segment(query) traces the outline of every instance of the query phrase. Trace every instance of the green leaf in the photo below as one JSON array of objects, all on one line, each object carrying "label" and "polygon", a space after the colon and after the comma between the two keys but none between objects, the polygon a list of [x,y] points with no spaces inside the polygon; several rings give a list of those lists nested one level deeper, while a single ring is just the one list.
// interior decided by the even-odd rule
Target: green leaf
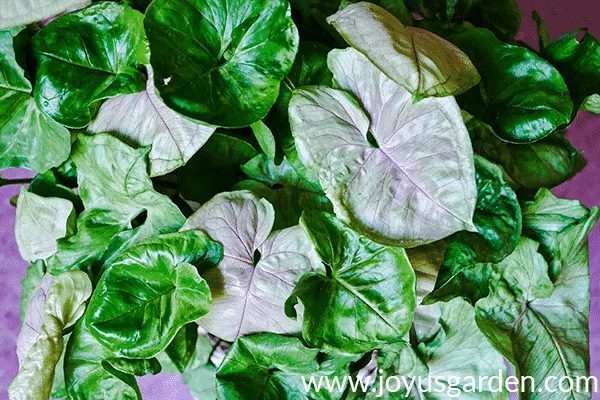
[{"label": "green leaf", "polygon": [[476,156],[475,161],[478,192],[476,208],[473,220],[477,228],[477,232],[459,232],[449,238],[449,246],[439,272],[434,292],[427,296],[424,304],[429,304],[436,301],[445,301],[458,296],[464,296],[473,303],[489,294],[488,283],[491,270],[491,263],[498,263],[514,251],[521,235],[522,225],[521,209],[516,194],[504,180],[502,176],[502,170],[497,166],[481,157]]},{"label": "green leaf", "polygon": [[20,322],[22,327],[26,315],[26,311],[31,298],[34,292],[44,277],[45,275],[46,269],[43,261],[37,260],[32,263],[27,269],[25,276],[21,282],[22,290],[21,290],[20,313]]},{"label": "green leaf", "polygon": [[65,380],[69,399],[78,400],[103,399],[104,394],[108,394],[110,398],[128,400],[141,400],[141,395],[134,375],[124,373],[113,367],[110,362],[116,362],[116,357],[98,342],[87,330],[84,316],[76,325],[67,345],[67,350],[65,358]]},{"label": "green leaf", "polygon": [[42,111],[59,123],[70,128],[82,128],[89,124],[91,118],[90,107],[97,101],[123,94],[135,93],[144,90],[143,74],[136,65],[145,63],[146,49],[142,19],[142,14],[126,5],[112,2],[100,2],[78,11],[61,16],[43,29],[32,39],[31,46],[36,66],[35,100]]},{"label": "green leaf", "polygon": [[304,210],[333,211],[332,206],[319,185],[308,181],[298,174],[286,158],[278,166],[265,155],[259,155],[242,165],[242,170],[251,180],[245,180],[238,183],[233,188],[237,190],[250,190],[258,196],[265,198],[275,207],[275,229],[284,228],[298,224],[300,216]]},{"label": "green leaf", "polygon": [[389,79],[356,50],[333,50],[329,57],[329,66],[333,70],[337,86],[347,91],[316,86],[295,90],[290,103],[290,118],[297,149],[303,164],[319,176],[320,182],[336,213],[343,221],[372,240],[389,245],[411,247],[435,241],[461,230],[473,230],[472,218],[475,206],[476,190],[471,144],[457,105],[452,97],[427,99],[414,104],[411,94]]},{"label": "green leaf", "polygon": [[415,307],[415,276],[404,249],[380,245],[354,232],[331,214],[316,212],[305,212],[301,219],[302,225],[310,237],[321,260],[325,266],[325,271],[307,272],[300,280],[286,303],[286,314],[291,317],[297,315],[293,307],[300,301],[304,308],[303,336],[309,345],[334,353],[361,354],[391,343],[402,340],[410,328]]},{"label": "green leaf", "polygon": [[287,77],[282,81],[278,98],[265,119],[265,123],[270,127],[276,139],[276,144],[280,146],[283,152],[296,171],[310,181],[318,183],[318,177],[308,171],[299,159],[291,131],[288,109],[293,90],[298,87],[309,85],[318,85],[331,86],[333,76],[327,65],[327,56],[330,50],[328,46],[315,42],[302,41],[293,65]]},{"label": "green leaf", "polygon": [[273,134],[267,125],[262,121],[258,121],[250,125],[250,126],[254,134],[263,153],[267,155],[270,159],[275,159],[276,147],[275,138]]},{"label": "green leaf", "polygon": [[[388,12],[401,22],[405,26],[411,26],[413,23],[413,21],[411,13],[406,6],[404,0],[370,0],[367,2],[375,4],[386,10]],[[346,7],[360,1],[354,0],[341,0],[339,10],[341,10]]]},{"label": "green leaf", "polygon": [[277,99],[280,83],[290,70],[298,47],[298,32],[291,18],[290,6],[286,0],[259,0],[248,2],[243,0],[207,1],[198,0],[184,1],[158,0],[151,3],[147,10],[144,22],[151,49],[151,63],[155,73],[155,84],[160,96],[170,108],[184,115],[213,125],[229,127],[242,127],[247,126],[263,118]]},{"label": "green leaf", "polygon": [[460,94],[479,83],[480,76],[468,57],[458,48],[432,33],[420,28],[405,26],[386,10],[372,3],[362,2],[345,7],[327,19],[349,44],[361,52],[386,75],[409,92],[418,100],[430,96],[441,97]]},{"label": "green leaf", "polygon": [[23,69],[17,61],[14,45],[14,38],[21,31],[22,27],[0,31],[0,53],[2,57],[0,61],[0,109],[4,110],[0,116],[0,169],[12,167],[24,167],[41,173],[62,163],[69,156],[70,142],[70,136],[69,131],[55,122],[40,111],[30,93],[32,89],[31,83],[27,80]]},{"label": "green leaf", "polygon": [[[448,28],[446,25],[424,24],[424,27],[444,36],[467,54],[481,75],[481,87],[484,94],[475,106],[485,105],[485,121],[492,126],[497,136],[504,141],[514,143],[529,143],[537,141],[549,135],[557,129],[570,123],[573,104],[569,96],[569,91],[560,73],[549,63],[533,52],[523,47],[506,44],[497,39],[491,32],[485,29],[469,29],[456,26]],[[471,106],[465,109],[475,115],[478,113]]]},{"label": "green leaf", "polygon": [[218,399],[237,400],[252,398],[254,400],[270,399],[293,400],[307,400],[313,398],[308,396],[303,386],[301,376],[306,377],[320,369],[316,359],[319,350],[306,348],[299,339],[281,336],[270,333],[259,335],[240,337],[234,343],[217,371],[217,387]]},{"label": "green leaf", "polygon": [[[458,396],[462,399],[470,400],[487,399],[509,399],[508,391],[495,391],[490,381],[483,381],[481,392],[458,390],[454,380],[460,379],[461,389],[471,381],[474,387],[478,387],[478,379],[483,376],[503,378],[497,385],[503,385],[508,374],[503,359],[486,340],[475,323],[475,312],[472,306],[461,299],[455,299],[442,305],[439,321],[440,329],[436,336],[426,342],[421,342],[416,350],[407,343],[399,343],[380,350],[378,357],[378,366],[384,373],[375,382],[395,376],[402,382],[403,377],[410,386],[412,380],[412,390],[407,394],[405,389],[394,393],[390,393],[376,385],[375,390],[367,395],[368,400],[379,398],[386,399],[408,398],[413,399],[444,400]],[[447,390],[439,392],[442,383]],[[428,377],[435,383],[429,384]],[[456,389],[449,389],[452,385]]]},{"label": "green leaf", "polygon": [[[80,271],[69,271],[55,278],[49,276],[40,284],[39,293],[30,303],[31,311],[28,310],[18,342],[20,364],[19,373],[9,387],[9,398],[13,400],[49,398],[51,391],[55,367],[61,356],[63,348],[63,330],[76,322],[83,314],[85,310],[85,303],[92,291],[92,285],[86,274]],[[38,303],[37,307],[32,303]]]},{"label": "green leaf", "polygon": [[150,374],[155,375],[161,372],[161,366],[159,362],[156,358],[144,359],[129,359],[121,358],[119,359],[110,359],[106,361],[113,368],[123,373],[138,376],[144,376]]},{"label": "green leaf", "polygon": [[319,268],[319,261],[307,236],[298,225],[271,233],[274,220],[274,210],[270,203],[247,191],[221,193],[208,202],[190,217],[182,229],[196,229],[204,231],[224,246],[224,256],[218,268],[206,271],[203,275],[211,288],[213,303],[210,313],[198,321],[199,325],[208,332],[226,341],[233,341],[236,337],[254,332],[298,333],[301,329],[300,322],[287,318],[284,311],[284,306],[296,283],[304,273]]},{"label": "green leaf", "polygon": [[545,138],[534,143],[517,145],[506,143],[495,137],[493,129],[488,125],[468,116],[465,120],[471,137],[474,151],[491,161],[500,165],[514,182],[526,189],[536,191],[542,187],[551,188],[565,182],[573,177],[585,167],[586,161],[580,151],[571,145],[563,132],[554,132]]},{"label": "green leaf", "polygon": [[200,276],[194,263],[206,268],[217,265],[222,256],[222,246],[212,240],[203,232],[189,231],[160,236],[127,250],[102,276],[90,301],[87,322],[91,334],[104,346],[118,356],[130,358],[151,358],[165,349],[173,339],[181,327],[207,314],[211,303],[210,291],[207,283]]},{"label": "green leaf", "polygon": [[64,199],[52,197],[48,198],[42,197],[28,191],[22,186],[18,200],[15,225],[15,238],[23,259],[32,262],[38,259],[45,259],[57,252],[57,240],[73,233],[75,226],[75,215],[73,205],[70,201]]},{"label": "green leaf", "polygon": [[[600,45],[596,39],[585,29],[581,29],[565,34],[558,39],[552,42],[542,51],[542,55],[560,71],[568,86],[573,100],[577,103],[584,103],[588,97],[594,95],[600,95]],[[578,41],[576,37],[582,32],[584,32],[583,40]]]},{"label": "green leaf", "polygon": [[[80,198],[70,187],[65,186],[71,182],[65,182],[61,175],[54,170],[50,170],[42,174],[37,174],[28,187],[30,192],[43,197],[52,197],[64,199],[69,201],[72,203],[77,214],[81,213],[83,210],[83,204]],[[75,176],[75,183],[76,181],[76,174]]]},{"label": "green leaf", "polygon": [[203,335],[198,337],[193,357],[185,370],[182,374],[182,380],[186,386],[190,389],[191,394],[197,399],[202,400],[214,400],[217,398],[216,385],[216,367],[210,361],[210,355],[214,349],[207,335]]},{"label": "green leaf", "polygon": [[221,133],[215,133],[199,151],[178,172],[178,180],[181,195],[187,200],[203,203],[209,200],[215,195],[222,192],[231,190],[235,183],[243,179],[242,165],[258,155],[256,149],[249,143],[241,139]]},{"label": "green leaf", "polygon": [[171,361],[177,368],[182,374],[193,358],[196,348],[196,343],[198,339],[198,325],[195,323],[188,323],[179,330],[169,345],[166,347],[165,352]]},{"label": "green leaf", "polygon": [[[590,284],[588,258],[587,236],[598,219],[599,209],[595,208],[588,213],[587,217],[578,223],[565,225],[559,216],[566,215],[569,220],[574,213],[578,213],[580,206],[574,202],[553,200],[542,194],[533,205],[534,213],[541,216],[540,222],[547,218],[543,214],[554,214],[558,223],[545,227],[543,223],[533,223],[534,229],[545,231],[541,238],[552,236],[556,239],[547,245],[562,267],[556,276],[554,282],[550,280],[548,263],[538,251],[539,244],[528,238],[522,238],[515,252],[497,266],[489,297],[479,301],[476,306],[477,324],[495,348],[514,365],[517,376],[531,376],[540,383],[550,376],[568,377],[589,376],[589,330]],[[533,393],[525,392],[523,399],[569,399],[590,398],[585,394],[567,393]],[[524,210],[526,230],[532,220],[527,205]],[[562,227],[559,232],[551,230]]]},{"label": "green leaf", "polygon": [[110,133],[134,147],[153,146],[149,152],[150,170],[150,176],[157,176],[164,175],[184,165],[207,141],[215,130],[215,127],[187,120],[167,107],[156,95],[154,86],[152,69],[148,66],[148,79],[145,92],[123,95],[108,100],[103,103],[87,131],[94,133]]},{"label": "green leaf", "polygon": [[[106,133],[93,136],[80,135],[74,145],[71,157],[77,169],[79,192],[86,210],[77,219],[77,234],[58,240],[58,253],[48,259],[47,264],[50,272],[55,274],[65,270],[87,268],[94,262],[102,258],[112,239],[124,231],[128,236],[126,241],[130,244],[163,233],[176,231],[184,222],[184,217],[176,206],[166,197],[153,190],[151,181],[147,173],[147,160],[148,148],[134,149]],[[145,222],[140,226],[132,230],[132,221],[142,213],[146,214]],[[116,247],[113,251],[123,251]]]},{"label": "green leaf", "polygon": [[591,113],[597,114],[600,115],[600,95],[598,94],[594,94],[590,96],[589,96],[582,105],[582,109]]},{"label": "green leaf", "polygon": [[49,18],[59,14],[77,6],[91,2],[84,0],[35,0],[31,1],[15,0],[4,2],[2,13],[0,16],[0,29],[12,28],[18,25],[24,25],[29,24]]}]

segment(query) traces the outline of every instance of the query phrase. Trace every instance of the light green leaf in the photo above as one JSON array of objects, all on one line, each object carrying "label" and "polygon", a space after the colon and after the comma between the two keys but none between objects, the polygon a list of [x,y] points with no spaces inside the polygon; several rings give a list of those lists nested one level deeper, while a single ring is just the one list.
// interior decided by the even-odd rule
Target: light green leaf
[{"label": "light green leaf", "polygon": [[210,341],[207,335],[198,336],[192,360],[182,374],[182,380],[190,390],[195,399],[200,400],[214,400],[217,398],[216,387],[216,368],[209,359],[213,349]]},{"label": "light green leaf", "polygon": [[[478,100],[470,104],[461,104],[465,110],[481,118],[492,126],[497,136],[504,141],[512,143],[529,143],[537,141],[549,135],[556,130],[570,123],[573,106],[567,86],[558,70],[534,52],[524,47],[507,44],[499,40],[487,29],[471,29],[464,27],[430,24],[423,24],[424,28],[433,30],[453,43],[467,54],[481,75],[481,94],[476,93]],[[476,114],[480,107],[486,109],[483,116]]]},{"label": "light green leaf", "polygon": [[441,97],[460,94],[479,83],[480,76],[466,54],[447,41],[424,29],[405,26],[386,10],[370,2],[362,2],[345,7],[327,19],[332,24],[350,45],[357,49],[391,79],[409,92],[418,100],[427,97]]},{"label": "light green leaf", "polygon": [[438,276],[434,292],[427,296],[424,304],[428,304],[438,301],[447,301],[455,297],[461,296],[468,299],[473,303],[489,294],[488,281],[490,277],[491,267],[490,263],[498,263],[514,251],[521,236],[522,224],[521,210],[516,194],[504,180],[500,168],[481,157],[476,156],[475,161],[478,192],[476,208],[473,220],[477,228],[477,232],[458,232],[448,239],[449,245]]},{"label": "light green leaf", "polygon": [[290,104],[290,117],[293,133],[300,158],[305,165],[319,176],[321,185],[334,207],[335,213],[345,222],[372,240],[389,245],[411,247],[435,241],[461,230],[474,230],[472,219],[475,206],[476,190],[474,169],[471,145],[457,105],[453,98],[432,98],[413,103],[411,94],[390,80],[356,50],[333,50],[328,58],[338,86],[346,91],[322,87],[309,87],[295,91]]},{"label": "light green leaf", "polygon": [[292,20],[289,3],[284,0],[257,0],[250,2],[243,0],[198,0],[184,1],[158,0],[151,3],[147,10],[144,22],[151,49],[151,63],[155,73],[155,84],[160,96],[170,108],[184,115],[213,125],[229,127],[242,127],[247,126],[263,118],[277,99],[280,83],[290,70],[298,47],[298,32]]},{"label": "light green leaf", "polygon": [[586,161],[580,151],[574,147],[565,137],[565,133],[560,131],[555,132],[543,139],[530,144],[514,144],[506,143],[498,139],[490,126],[468,115],[465,119],[472,140],[474,151],[489,160],[501,166],[515,183],[524,188],[535,191],[543,187],[548,188],[554,187],[569,180],[585,167]]},{"label": "light green leaf", "polygon": [[100,2],[78,11],[61,16],[43,29],[32,39],[31,46],[36,66],[36,81],[34,93],[35,100],[42,111],[59,123],[70,128],[82,128],[89,124],[91,118],[90,107],[97,101],[123,94],[135,93],[144,90],[143,74],[136,65],[146,63],[146,49],[142,19],[142,14],[126,5],[113,2]]},{"label": "light green leaf", "polygon": [[598,114],[600,114],[600,95],[598,94],[594,94],[590,96],[586,98],[586,99],[582,105],[582,109],[591,113]]},{"label": "light green leaf", "polygon": [[275,229],[284,228],[298,224],[301,215],[304,210],[332,211],[332,206],[319,185],[308,181],[300,176],[285,157],[278,166],[265,155],[259,155],[242,165],[242,170],[251,180],[245,180],[238,183],[234,186],[234,190],[250,190],[258,196],[265,198],[275,207]]},{"label": "light green leaf", "polygon": [[229,135],[217,132],[206,143],[178,172],[179,191],[185,199],[201,203],[205,203],[218,193],[231,190],[235,183],[243,179],[242,165],[258,155],[256,149],[246,141]]},{"label": "light green leaf", "polygon": [[297,315],[293,307],[300,301],[304,308],[303,336],[308,344],[334,353],[361,354],[391,343],[403,340],[411,325],[415,306],[415,276],[404,249],[380,245],[354,232],[329,213],[305,212],[301,219],[302,226],[307,231],[324,266],[324,271],[307,272],[300,280],[286,303],[286,314],[291,317]]},{"label": "light green leaf", "polygon": [[257,332],[298,333],[301,329],[300,322],[287,318],[284,311],[284,305],[299,278],[305,273],[319,267],[319,262],[308,237],[298,225],[271,233],[274,220],[274,210],[270,203],[247,191],[220,193],[191,216],[182,229],[198,229],[207,233],[224,246],[224,256],[218,268],[210,270],[203,274],[209,285],[212,293],[213,305],[209,314],[198,321],[199,325],[208,332],[226,341],[232,341],[238,336]]},{"label": "light green leaf", "polygon": [[266,124],[262,121],[258,121],[250,125],[250,126],[264,154],[271,159],[275,159],[276,147],[275,139],[272,132]]},{"label": "light green leaf", "polygon": [[43,20],[54,16],[75,7],[91,3],[91,0],[35,0],[31,1],[17,0],[5,0],[2,5],[2,9],[0,12],[0,29],[4,29],[14,27],[18,25],[24,25]]},{"label": "light green leaf", "polygon": [[69,399],[76,400],[106,400],[105,394],[109,394],[110,399],[137,400],[142,400],[137,383],[133,375],[124,373],[113,367],[110,362],[115,362],[116,358],[91,335],[87,329],[84,316],[76,325],[67,345],[67,350],[65,358],[65,380]]},{"label": "light green leaf", "polygon": [[[21,30],[21,26],[8,30],[0,31],[0,53],[2,57],[0,61],[0,107],[3,111],[0,115],[0,169],[12,167],[24,167],[40,173],[57,166],[68,157],[71,142],[69,131],[55,122],[40,111],[30,93],[32,89],[30,82],[26,79],[22,68],[17,61],[13,39]],[[0,15],[0,24],[2,19]]]},{"label": "light green leaf", "polygon": [[30,192],[22,187],[17,203],[17,208],[15,226],[15,238],[23,259],[32,262],[38,259],[45,259],[57,252],[57,239],[73,234],[75,226],[75,214],[73,205],[69,200],[53,197],[45,198]]},{"label": "light green leaf", "polygon": [[[47,264],[50,272],[54,274],[64,270],[87,268],[92,263],[100,259],[107,250],[122,251],[118,246],[113,248],[108,244],[119,234],[122,241],[131,244],[159,234],[176,231],[184,222],[184,218],[180,211],[167,197],[156,192],[147,173],[147,160],[148,148],[134,149],[108,134],[99,134],[94,136],[80,135],[74,145],[71,157],[77,169],[79,192],[86,210],[78,217],[77,234],[58,240],[58,253],[48,259]],[[145,222],[140,226],[132,230],[132,221],[142,213],[146,214]]]},{"label": "light green leaf", "polygon": [[152,70],[148,65],[148,79],[145,92],[123,95],[110,99],[104,102],[88,128],[89,133],[110,133],[134,147],[153,146],[149,152],[150,170],[150,176],[157,176],[164,175],[185,164],[207,141],[216,128],[186,119],[168,108],[156,95],[153,80]]},{"label": "light green leaf", "polygon": [[[416,350],[407,343],[398,343],[380,351],[378,358],[378,368],[383,369],[383,374],[375,382],[395,376],[402,382],[402,376],[409,383],[414,379],[411,393],[406,393],[406,390],[390,393],[378,388],[366,396],[369,400],[377,398],[390,399],[406,398],[417,400],[444,400],[458,395],[462,399],[470,400],[487,399],[509,399],[508,391],[497,392],[490,380],[484,380],[481,392],[460,391],[452,381],[459,379],[461,389],[470,382],[478,389],[480,377],[502,377],[498,385],[503,385],[508,374],[502,357],[492,347],[475,324],[475,311],[468,303],[461,299],[455,299],[442,305],[439,321],[440,331],[427,342],[421,342]],[[447,390],[439,392],[439,387],[443,383]],[[433,384],[428,384],[430,377]],[[419,376],[422,380],[419,387]],[[456,389],[448,389],[452,385]]]},{"label": "light green leaf", "polygon": [[301,376],[307,377],[320,369],[316,359],[319,350],[306,348],[299,339],[281,336],[270,333],[259,335],[240,337],[233,344],[223,362],[217,370],[217,387],[218,399],[225,400],[239,400],[251,398],[257,400],[277,399],[284,400],[306,400],[314,398],[308,396],[303,386]]},{"label": "light green leaf", "polygon": [[130,358],[151,358],[166,348],[173,339],[181,327],[207,314],[211,303],[211,297],[208,285],[199,275],[196,265],[204,269],[217,265],[222,256],[222,246],[211,240],[204,232],[188,231],[160,236],[127,250],[120,258],[116,260],[102,276],[91,299],[86,320],[91,334],[104,346],[118,356]]},{"label": "light green leaf", "polygon": [[[590,285],[587,242],[587,236],[598,218],[598,209],[594,208],[586,220],[561,230],[550,249],[561,262],[562,267],[554,283],[550,280],[548,264],[538,251],[539,244],[528,238],[522,238],[515,252],[497,266],[495,278],[492,284],[490,296],[479,301],[476,306],[477,324],[493,346],[512,363],[518,376],[530,376],[540,383],[550,376],[577,378],[581,376],[589,376],[589,329]],[[532,393],[526,388],[522,399],[578,399],[589,398],[590,394],[556,392]],[[556,381],[551,388],[556,389]]]},{"label": "light green leaf", "polygon": [[[49,398],[51,391],[55,367],[61,356],[63,348],[63,330],[77,321],[83,314],[85,310],[85,303],[92,291],[92,285],[86,274],[80,271],[69,271],[55,278],[51,276],[41,283],[39,295],[33,298],[30,304],[40,302],[43,306],[43,313],[39,315],[30,314],[31,318],[26,317],[23,330],[19,336],[20,352],[20,366],[18,374],[9,387],[9,399],[14,400],[32,400]],[[39,307],[33,306],[31,312],[37,314]],[[50,280],[49,289],[45,297],[46,284]]]},{"label": "light green leaf", "polygon": [[26,311],[32,295],[33,295],[36,289],[44,277],[46,272],[46,269],[43,261],[37,260],[32,263],[27,269],[25,276],[21,282],[22,290],[21,290],[20,313],[20,323],[22,327],[26,315]]}]

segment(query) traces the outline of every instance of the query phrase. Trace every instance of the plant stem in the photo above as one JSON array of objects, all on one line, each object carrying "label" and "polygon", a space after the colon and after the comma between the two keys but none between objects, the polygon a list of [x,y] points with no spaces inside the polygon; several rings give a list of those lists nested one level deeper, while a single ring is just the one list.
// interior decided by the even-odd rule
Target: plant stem
[{"label": "plant stem", "polygon": [[31,178],[11,179],[7,179],[0,177],[0,187],[4,186],[22,184],[27,184],[32,182],[33,178]]}]

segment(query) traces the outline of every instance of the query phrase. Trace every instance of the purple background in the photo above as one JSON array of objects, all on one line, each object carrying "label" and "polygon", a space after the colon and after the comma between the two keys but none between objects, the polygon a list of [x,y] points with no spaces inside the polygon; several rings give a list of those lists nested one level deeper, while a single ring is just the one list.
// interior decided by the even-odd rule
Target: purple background
[{"label": "purple background", "polygon": [[[18,194],[19,186],[0,187],[0,279],[2,290],[0,294],[0,385],[0,399],[7,398],[7,387],[18,372],[18,363],[16,355],[16,341],[19,330],[19,310],[21,286],[20,282],[24,276],[28,264],[20,258],[14,239],[14,222],[15,210],[9,203],[10,198]],[[530,19],[531,12],[536,9],[545,20],[549,28],[552,40],[564,33],[586,26],[596,38],[600,38],[600,3],[596,0],[547,0],[543,1],[527,0],[520,0],[523,16],[522,30],[518,38],[537,48],[535,26]],[[568,131],[568,137],[578,149],[583,150],[588,161],[588,167],[572,180],[555,189],[554,193],[562,197],[577,199],[588,207],[600,204],[600,117],[581,112]],[[590,238],[590,261],[592,277],[592,313],[590,322],[591,368],[591,374],[600,378],[600,226],[596,226]],[[160,374],[139,379],[144,399],[155,400],[193,399],[187,388],[182,384],[178,375]],[[25,171],[12,170],[3,175],[10,178],[27,177],[32,175]],[[596,394],[593,399],[600,399],[600,394]]]}]

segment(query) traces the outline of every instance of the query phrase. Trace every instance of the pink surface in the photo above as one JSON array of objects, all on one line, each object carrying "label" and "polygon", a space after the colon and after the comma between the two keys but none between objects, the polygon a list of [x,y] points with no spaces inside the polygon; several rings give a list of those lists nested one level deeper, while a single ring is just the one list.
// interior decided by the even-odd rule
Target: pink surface
[{"label": "pink surface", "polygon": [[[24,276],[28,264],[20,258],[14,239],[14,209],[9,203],[10,198],[16,195],[20,189],[16,186],[0,188],[0,281],[3,287],[0,296],[0,399],[7,398],[7,388],[17,372],[18,366],[16,355],[16,340],[19,330],[19,307],[21,287],[20,282]],[[523,12],[523,27],[519,37],[537,48],[537,40],[535,34],[535,26],[530,20],[531,11],[535,8],[547,22],[552,40],[568,31],[587,26],[593,35],[600,39],[600,2],[593,0],[548,0],[544,1],[522,0],[520,4]],[[568,131],[569,137],[576,147],[583,150],[588,161],[588,167],[572,180],[555,189],[554,193],[562,197],[577,199],[589,207],[600,204],[600,118],[585,113],[581,113]],[[600,225],[593,232],[590,238],[590,262],[592,274],[592,314],[590,324],[591,335],[590,342],[592,355],[591,374],[600,377]],[[155,400],[193,399],[187,388],[182,384],[178,375],[160,374],[139,379],[144,399]],[[7,175],[11,178],[30,176],[28,172],[11,170]],[[600,394],[595,394],[594,399],[600,399]]]}]

